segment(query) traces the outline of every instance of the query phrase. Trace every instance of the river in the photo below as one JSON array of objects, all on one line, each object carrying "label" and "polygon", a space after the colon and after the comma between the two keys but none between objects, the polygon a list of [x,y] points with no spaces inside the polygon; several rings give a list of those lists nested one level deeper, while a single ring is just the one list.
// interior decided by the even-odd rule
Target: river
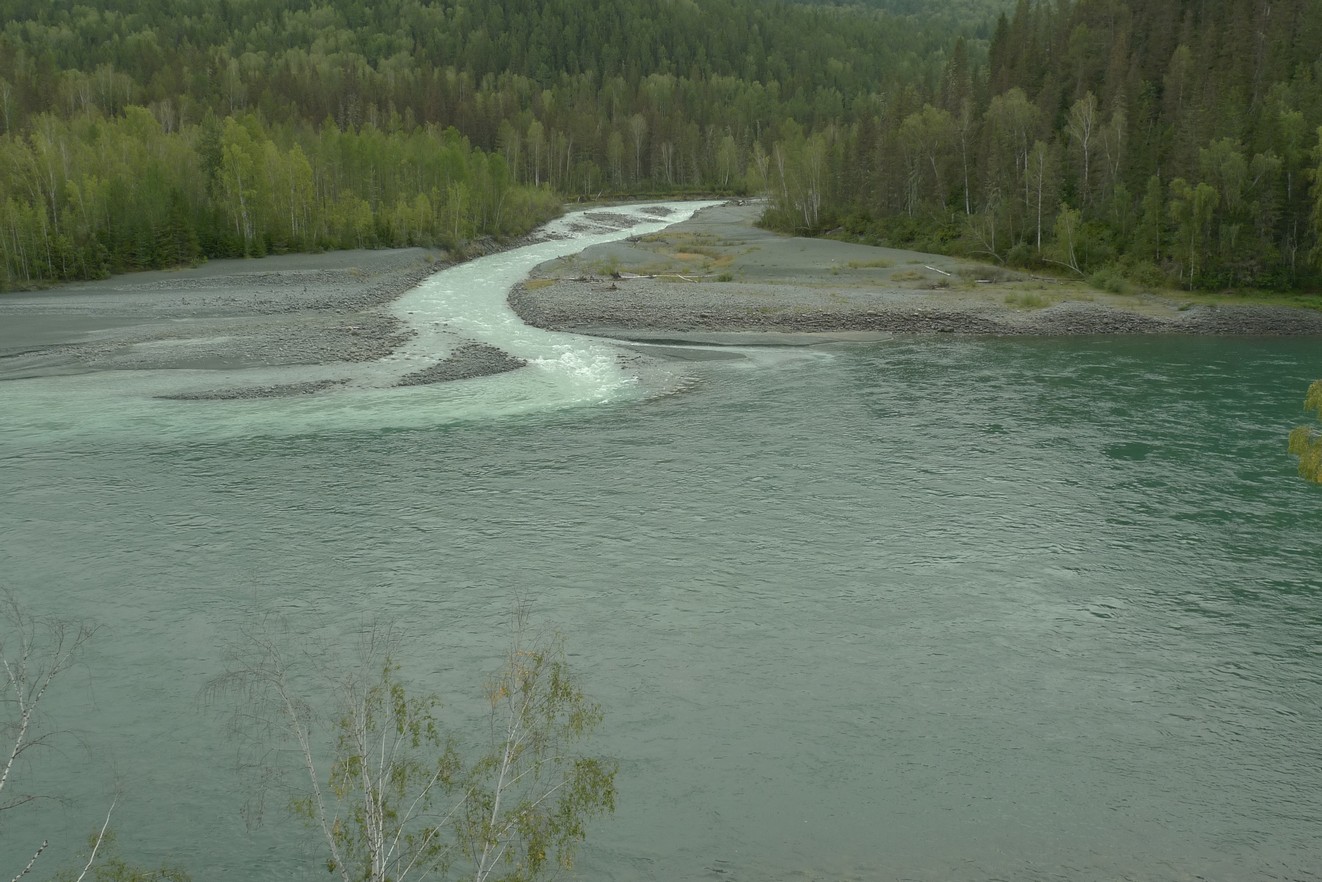
[{"label": "river", "polygon": [[360,384],[295,401],[181,402],[154,398],[178,378],[123,372],[0,383],[0,580],[30,612],[99,623],[83,661],[49,696],[50,724],[76,733],[24,772],[64,798],[5,813],[0,864],[17,872],[43,836],[52,839],[48,870],[67,865],[114,798],[120,852],[138,863],[180,865],[198,882],[322,878],[313,836],[273,809],[251,830],[240,815],[245,795],[225,728],[197,698],[239,630],[276,613],[305,635],[335,645],[371,618],[399,623],[409,635],[405,675],[442,692],[458,726],[479,720],[482,676],[499,663],[515,598],[529,603],[535,625],[563,631],[575,670],[607,715],[596,748],[620,760],[618,812],[591,825],[576,875],[606,880],[1007,879],[1310,879],[1322,875],[1322,491],[1299,480],[1284,445],[1309,381],[1322,373],[1316,341],[1196,338],[930,340],[731,350],[729,359],[679,359],[639,380],[609,343],[504,325],[503,291],[544,255],[507,252],[439,274],[399,307],[423,323],[443,314],[533,363],[514,373],[439,386],[385,388],[400,365],[365,365]]}]

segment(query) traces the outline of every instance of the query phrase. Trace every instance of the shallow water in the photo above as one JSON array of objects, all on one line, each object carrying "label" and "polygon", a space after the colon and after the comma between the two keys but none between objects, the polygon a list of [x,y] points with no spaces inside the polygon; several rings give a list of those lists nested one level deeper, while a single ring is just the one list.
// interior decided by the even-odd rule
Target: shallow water
[{"label": "shallow water", "polygon": [[[620,810],[591,828],[578,875],[617,880],[1317,878],[1322,858],[1322,578],[1317,565],[1322,493],[1296,479],[1283,443],[1308,381],[1322,372],[1313,341],[1174,339],[899,341],[802,349],[748,348],[738,360],[675,361],[670,381],[516,408],[518,375],[392,393],[358,389],[291,402],[156,402],[143,393],[169,377],[55,378],[0,385],[0,403],[27,421],[0,431],[0,578],[31,610],[100,622],[86,661],[52,696],[53,721],[83,736],[28,772],[73,800],[9,814],[0,830],[0,866],[21,868],[36,838],[51,837],[50,866],[72,854],[119,789],[114,821],[126,856],[187,867],[198,880],[321,878],[310,836],[271,811],[266,825],[249,832],[226,733],[196,699],[237,630],[272,612],[333,643],[373,615],[399,622],[413,635],[405,671],[443,691],[461,725],[477,718],[481,676],[496,665],[513,597],[529,600],[536,623],[564,630],[576,669],[608,715],[599,747],[620,759]],[[598,364],[563,337],[570,358]],[[32,402],[52,401],[43,422]]]}]

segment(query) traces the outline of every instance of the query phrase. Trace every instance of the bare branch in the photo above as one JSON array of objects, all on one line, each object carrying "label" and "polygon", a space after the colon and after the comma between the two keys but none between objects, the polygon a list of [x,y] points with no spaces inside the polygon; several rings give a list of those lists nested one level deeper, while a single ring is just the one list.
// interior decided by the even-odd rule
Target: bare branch
[{"label": "bare branch", "polygon": [[[43,797],[33,793],[11,795],[20,759],[32,749],[44,746],[69,733],[44,727],[40,708],[55,681],[77,663],[85,645],[96,632],[90,624],[32,616],[25,613],[11,592],[0,591],[0,672],[0,704],[6,708],[6,716],[0,720],[0,728],[5,734],[5,747],[0,755],[0,790],[6,797],[0,804],[0,811],[9,810]],[[96,861],[100,845],[106,835],[114,805],[113,801],[87,861],[75,882],[82,882]],[[16,882],[29,874],[48,847],[48,841],[43,841],[24,868],[13,878]]]},{"label": "bare branch", "polygon": [[[14,709],[14,718],[0,722],[6,733],[7,748],[0,759],[0,795],[12,784],[12,776],[20,757],[33,748],[45,745],[58,732],[37,732],[40,706],[54,680],[75,664],[83,647],[96,630],[88,624],[30,617],[23,612],[13,595],[6,591],[0,591],[0,616],[7,621],[6,633],[0,634],[0,669],[4,670],[0,690],[7,698],[0,700]],[[23,794],[0,803],[0,812],[37,799],[35,794]]]},{"label": "bare branch", "polygon": [[41,845],[24,868],[11,882],[18,882],[31,871],[42,854],[48,846],[48,841],[44,840]]},{"label": "bare branch", "polygon": [[[327,847],[327,867],[344,880],[411,882],[438,877],[457,860],[471,861],[469,875],[484,881],[503,865],[525,880],[537,877],[549,854],[566,864],[573,844],[581,838],[584,817],[614,807],[613,765],[594,761],[587,776],[562,749],[595,726],[599,713],[568,680],[558,639],[527,645],[524,610],[517,609],[512,643],[501,671],[489,680],[491,748],[469,764],[463,763],[436,718],[437,696],[407,691],[397,663],[398,635],[389,628],[365,627],[358,642],[358,664],[346,674],[332,662],[302,650],[282,630],[279,645],[260,629],[235,655],[230,672],[208,686],[207,701],[223,698],[242,706],[231,713],[232,725],[248,727],[247,740],[292,739],[298,747],[289,766],[302,765],[305,783],[293,789],[295,810],[321,835]],[[295,692],[310,679],[295,672],[295,663],[312,662],[326,690],[317,694]],[[334,745],[328,759],[319,759],[320,748]]]},{"label": "bare branch", "polygon": [[97,854],[104,840],[115,805],[113,800],[111,805],[107,812],[104,822],[99,832],[94,838],[94,843],[87,861],[82,871],[74,882],[82,882],[93,865],[96,859]]}]

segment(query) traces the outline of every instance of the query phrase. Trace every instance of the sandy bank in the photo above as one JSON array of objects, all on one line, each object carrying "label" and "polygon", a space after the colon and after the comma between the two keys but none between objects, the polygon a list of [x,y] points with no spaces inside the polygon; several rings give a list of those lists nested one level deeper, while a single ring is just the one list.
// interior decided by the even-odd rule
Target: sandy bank
[{"label": "sandy bank", "polygon": [[733,204],[705,210],[693,219],[656,234],[590,248],[578,255],[545,264],[511,294],[510,304],[523,320],[540,327],[626,339],[742,343],[761,338],[766,343],[804,343],[834,339],[875,339],[897,334],[1050,335],[1152,334],[1322,335],[1322,312],[1287,308],[1194,305],[1160,295],[1117,295],[1075,284],[1044,280],[950,257],[774,234],[754,227],[758,206]]}]

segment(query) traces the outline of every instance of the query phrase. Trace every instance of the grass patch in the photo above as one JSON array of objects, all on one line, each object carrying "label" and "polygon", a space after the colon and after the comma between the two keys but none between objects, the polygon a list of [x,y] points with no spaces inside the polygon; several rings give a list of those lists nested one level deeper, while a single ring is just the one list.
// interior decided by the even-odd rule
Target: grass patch
[{"label": "grass patch", "polygon": [[1164,292],[1165,296],[1182,300],[1186,305],[1182,308],[1191,308],[1196,305],[1213,307],[1222,306],[1259,306],[1295,308],[1322,311],[1322,296],[1311,293],[1297,293],[1264,291],[1255,289],[1238,289],[1216,293],[1169,289]]},{"label": "grass patch", "polygon": [[668,255],[670,259],[685,263],[693,263],[701,261],[705,268],[729,266],[734,260],[734,255],[720,250],[701,247],[689,247],[683,250],[672,252]]},{"label": "grass patch", "polygon": [[857,260],[848,262],[847,265],[850,269],[889,268],[894,266],[894,261],[882,258],[868,261],[861,261]]},{"label": "grass patch", "polygon": [[697,244],[690,243],[684,245],[675,252],[677,256],[682,256],[689,258],[696,255],[716,259],[721,259],[726,257],[726,252],[718,248]]},{"label": "grass patch", "polygon": [[921,281],[926,277],[923,273],[916,270],[903,270],[892,275],[891,278],[894,281],[904,282],[913,281]]},{"label": "grass patch", "polygon": [[1005,297],[1005,303],[1010,306],[1027,309],[1040,309],[1051,305],[1051,300],[1043,294],[1033,291],[1010,292]]},{"label": "grass patch", "polygon": [[523,285],[524,289],[528,291],[534,291],[548,287],[556,283],[557,280],[549,278],[536,278],[526,280]]},{"label": "grass patch", "polygon": [[647,276],[655,276],[675,272],[675,267],[669,263],[653,263],[641,265],[635,268],[631,268],[623,271],[636,275]]},{"label": "grass patch", "polygon": [[618,258],[612,255],[606,259],[597,261],[591,265],[591,269],[594,274],[602,276],[609,276],[619,272],[619,262]]},{"label": "grass patch", "polygon": [[696,233],[673,231],[663,231],[646,235],[639,238],[639,242],[658,243],[664,243],[676,248],[685,248],[689,250],[696,250],[701,246],[709,246],[721,244],[721,240],[713,234],[707,233]]}]

